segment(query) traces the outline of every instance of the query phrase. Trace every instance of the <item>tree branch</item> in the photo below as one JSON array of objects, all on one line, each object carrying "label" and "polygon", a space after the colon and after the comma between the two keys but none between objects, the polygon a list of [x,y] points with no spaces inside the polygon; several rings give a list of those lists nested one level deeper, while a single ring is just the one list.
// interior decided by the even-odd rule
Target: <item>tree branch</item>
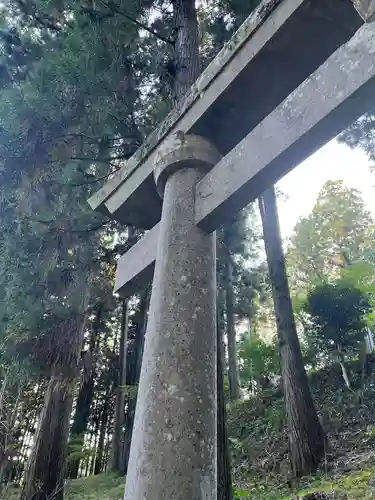
[{"label": "tree branch", "polygon": [[123,159],[129,159],[129,155],[124,154],[122,155],[112,157],[104,158],[81,157],[70,156],[71,161],[72,160],[83,161],[87,161],[97,163],[109,163],[114,160]]},{"label": "tree branch", "polygon": [[120,166],[108,173],[98,178],[92,179],[92,180],[80,183],[71,183],[61,184],[63,185],[73,187],[79,187],[87,185],[90,185],[105,179],[109,177],[111,175],[119,171],[122,167],[123,166]]},{"label": "tree branch", "polygon": [[97,231],[102,228],[109,222],[111,221],[107,220],[105,221],[99,225],[83,229],[72,229],[64,230],[64,232],[79,233],[88,233]]},{"label": "tree branch", "polygon": [[144,233],[143,231],[136,231],[133,236],[129,238],[123,243],[117,244],[114,248],[110,250],[106,249],[103,249],[104,255],[98,258],[95,262],[102,262],[111,263],[116,255],[121,254],[121,255],[125,253],[133,246],[137,243],[140,238]]},{"label": "tree branch", "polygon": [[23,14],[27,16],[31,16],[35,21],[39,25],[43,27],[53,31],[60,32],[62,27],[55,24],[53,17],[47,14],[41,15],[38,14],[38,10],[37,6],[34,1],[29,0],[25,1],[26,0],[17,0],[18,7]]},{"label": "tree branch", "polygon": [[[100,224],[82,229],[69,228],[65,229],[57,227],[50,227],[49,229],[57,232],[70,233],[87,233],[94,232],[102,228],[111,221],[109,219],[105,220]],[[46,221],[48,220],[35,219],[30,217],[29,219],[34,222],[49,226],[52,226],[56,221],[52,220]]]},{"label": "tree branch", "polygon": [[119,9],[112,1],[108,2],[108,3],[103,0],[99,1],[106,7],[116,13],[123,16],[123,17],[132,22],[150,34],[156,37],[160,40],[173,46],[174,46],[174,41],[159,34],[151,28]]}]

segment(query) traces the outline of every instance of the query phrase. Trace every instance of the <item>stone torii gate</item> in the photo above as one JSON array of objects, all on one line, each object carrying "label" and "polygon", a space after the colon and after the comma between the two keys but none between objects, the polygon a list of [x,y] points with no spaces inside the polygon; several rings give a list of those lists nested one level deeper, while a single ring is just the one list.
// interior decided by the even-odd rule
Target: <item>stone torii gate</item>
[{"label": "stone torii gate", "polygon": [[264,0],[245,22],[198,79],[185,98],[171,113],[118,174],[89,200],[93,208],[123,223],[149,230],[144,237],[118,261],[115,290],[128,297],[154,274],[152,292],[125,495],[125,500],[216,500],[217,469],[216,464],[216,336],[215,229],[254,199],[369,108],[375,92],[375,0]]}]

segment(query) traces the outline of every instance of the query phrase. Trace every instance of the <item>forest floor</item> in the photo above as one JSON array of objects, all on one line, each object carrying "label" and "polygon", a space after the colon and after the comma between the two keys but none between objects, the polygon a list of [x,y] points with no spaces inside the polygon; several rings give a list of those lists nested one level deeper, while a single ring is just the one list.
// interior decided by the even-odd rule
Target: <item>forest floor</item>
[{"label": "forest floor", "polygon": [[[310,384],[321,420],[328,439],[327,454],[320,470],[315,474],[296,481],[291,478],[288,467],[288,440],[283,417],[283,403],[281,392],[276,389],[270,389],[257,398],[240,402],[228,410],[228,426],[232,451],[234,482],[236,486],[235,500],[291,500],[303,498],[310,492],[328,492],[329,496],[319,498],[331,498],[337,500],[364,500],[375,499],[375,358],[369,362],[369,371],[364,391],[350,391],[345,387],[339,369],[335,367],[310,375]],[[125,479],[111,474],[100,475],[68,482],[66,491],[65,500],[122,500]],[[349,368],[354,387],[359,384],[360,375],[357,364],[353,363]],[[0,500],[18,500],[18,491],[7,491],[6,497],[0,496]]]},{"label": "forest floor", "polygon": [[[367,465],[356,471],[325,476],[323,475],[309,478],[291,490],[285,487],[281,481],[264,478],[259,481],[252,477],[252,482],[248,481],[245,488],[236,490],[235,500],[293,500],[313,491],[319,491],[336,492],[333,498],[337,500],[366,500],[375,499],[375,456],[374,454],[373,466]],[[67,493],[65,500],[122,500],[124,489],[124,478],[108,474],[103,474],[98,476],[74,481],[68,486]],[[371,486],[373,480],[373,489]]]},{"label": "forest floor", "polygon": [[[338,472],[332,475],[317,474],[316,476],[307,478],[298,485],[289,488],[281,481],[274,477],[248,478],[247,483],[235,491],[235,500],[297,500],[312,492],[329,492],[332,496],[326,497],[335,500],[366,500],[375,499],[375,453],[372,461],[373,465],[364,465],[362,469],[351,472]],[[124,491],[124,478],[111,474],[102,474],[72,481],[67,485],[65,500],[122,500]],[[19,490],[12,489],[4,496],[0,495],[0,500],[19,500]]]},{"label": "forest floor", "polygon": [[[274,500],[302,498],[310,492],[331,492],[325,497],[345,500],[360,499],[366,500],[375,499],[375,357],[369,360],[364,390],[348,390],[344,383],[338,365],[310,375],[310,385],[321,421],[328,439],[327,452],[320,469],[316,474],[295,481],[290,477],[288,458],[288,435],[284,423],[283,400],[280,390],[271,389],[258,398],[241,402],[228,411],[228,424],[232,450],[234,480],[237,487],[237,497],[252,500]],[[348,365],[353,389],[362,385],[359,364],[355,362]]]},{"label": "forest floor", "polygon": [[[235,492],[235,500],[297,500],[312,492],[330,492],[333,500],[366,500],[375,499],[375,465],[350,473],[341,473],[334,475],[310,477],[301,482],[300,487],[288,488],[281,482],[274,479],[268,480],[264,478],[258,481],[254,477],[252,484],[250,480],[243,489],[238,488]],[[110,474],[102,474],[100,475],[71,481],[67,487],[65,500],[123,500],[124,478]],[[19,491],[15,489],[7,492],[6,496],[0,496],[0,500],[19,500]]]}]

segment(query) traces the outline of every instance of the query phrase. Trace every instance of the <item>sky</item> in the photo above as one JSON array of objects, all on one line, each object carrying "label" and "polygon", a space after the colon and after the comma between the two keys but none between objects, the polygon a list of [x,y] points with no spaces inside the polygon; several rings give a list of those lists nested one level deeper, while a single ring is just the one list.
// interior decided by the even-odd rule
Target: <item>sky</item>
[{"label": "sky", "polygon": [[372,213],[375,219],[375,174],[369,171],[370,163],[365,153],[359,149],[351,149],[345,145],[332,140],[288,174],[277,185],[288,198],[278,202],[280,226],[283,239],[290,237],[296,224],[300,217],[307,216],[311,211],[322,187],[329,180],[342,180],[349,187],[358,189],[362,194],[367,207]]}]

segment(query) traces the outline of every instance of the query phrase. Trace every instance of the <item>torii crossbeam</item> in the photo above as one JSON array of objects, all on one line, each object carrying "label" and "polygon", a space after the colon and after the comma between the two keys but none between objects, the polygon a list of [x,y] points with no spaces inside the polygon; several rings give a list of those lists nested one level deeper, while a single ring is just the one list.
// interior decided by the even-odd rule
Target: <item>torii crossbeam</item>
[{"label": "torii crossbeam", "polygon": [[215,249],[214,230],[369,108],[375,92],[375,0],[265,0],[249,17],[193,86],[183,102],[179,104],[114,179],[108,182],[90,201],[92,207],[121,222],[152,230],[119,260],[116,278],[116,290],[126,296],[131,294],[154,273],[152,294],[125,496],[125,500],[160,500],[166,498],[177,500],[216,500],[216,418]]}]

